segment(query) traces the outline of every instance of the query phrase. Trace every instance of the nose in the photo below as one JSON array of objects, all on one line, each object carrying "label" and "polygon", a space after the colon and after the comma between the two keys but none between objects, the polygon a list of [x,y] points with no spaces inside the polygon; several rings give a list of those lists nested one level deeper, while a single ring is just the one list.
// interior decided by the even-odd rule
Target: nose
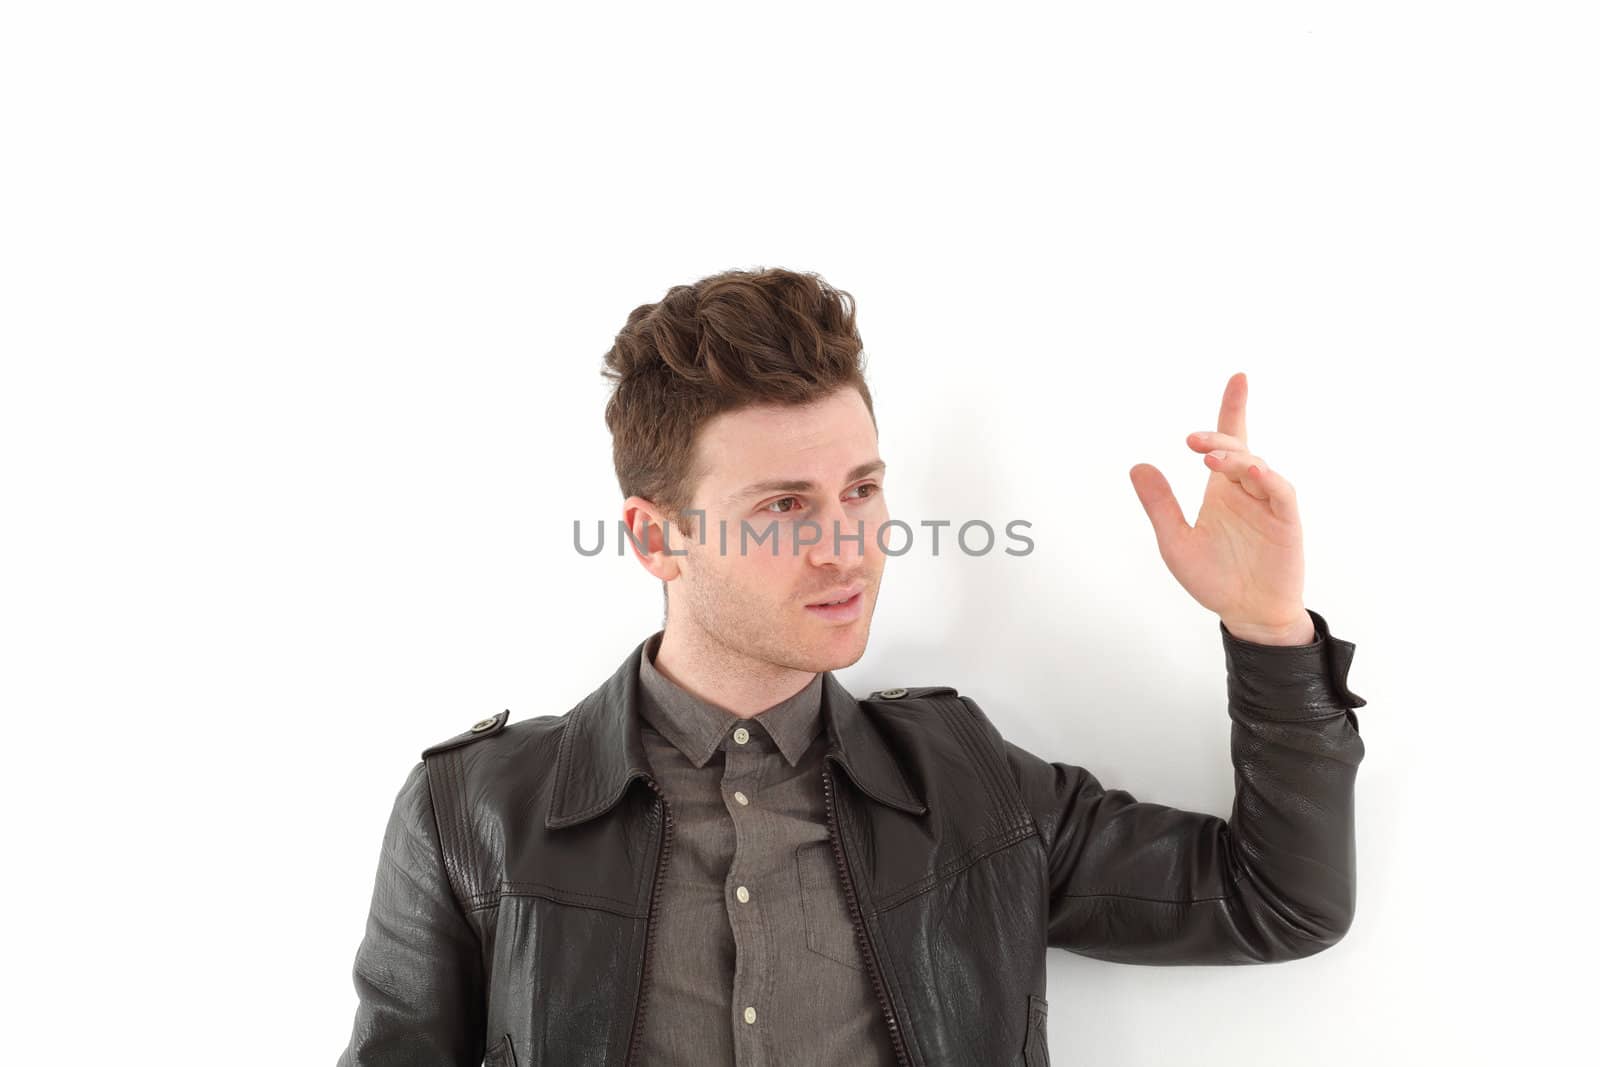
[{"label": "nose", "polygon": [[835,501],[828,507],[820,509],[812,516],[821,528],[818,542],[805,547],[808,561],[815,565],[834,564],[848,568],[860,562],[866,554],[866,539],[873,535],[864,519],[850,517],[842,503]]}]

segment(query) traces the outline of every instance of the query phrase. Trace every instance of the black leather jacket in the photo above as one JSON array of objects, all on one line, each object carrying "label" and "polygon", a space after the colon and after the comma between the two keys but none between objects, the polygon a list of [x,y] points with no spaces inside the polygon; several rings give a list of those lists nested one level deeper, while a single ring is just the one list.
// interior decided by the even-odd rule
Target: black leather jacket
[{"label": "black leather jacket", "polygon": [[[1355,645],[1329,635],[1324,618],[1310,611],[1319,638],[1309,647],[1275,647],[1240,641],[1222,627],[1237,795],[1230,819],[1139,801],[1076,766],[1042,759],[1003,739],[975,701],[946,686],[888,689],[858,702],[829,674],[822,705],[830,749],[823,762],[830,836],[862,951],[901,1063],[926,1067],[1046,1064],[1046,948],[1050,945],[1106,960],[1160,965],[1270,963],[1306,957],[1336,943],[1350,927],[1355,905],[1353,786],[1364,748],[1353,709],[1366,703],[1344,686]],[[353,966],[359,1006],[342,1066],[630,1067],[637,1063],[658,880],[671,848],[672,813],[654,784],[641,744],[637,714],[640,643],[610,679],[569,712],[508,723],[506,711],[424,751],[396,798],[384,839],[368,923]]]}]

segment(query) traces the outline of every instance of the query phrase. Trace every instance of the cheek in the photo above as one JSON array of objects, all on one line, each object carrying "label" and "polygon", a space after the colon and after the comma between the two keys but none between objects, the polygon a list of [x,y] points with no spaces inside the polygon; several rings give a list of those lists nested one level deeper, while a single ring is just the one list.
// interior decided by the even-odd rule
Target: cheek
[{"label": "cheek", "polygon": [[896,538],[904,539],[905,534],[894,527],[884,528],[891,518],[886,507],[879,506],[870,514],[863,516],[864,524],[864,549],[867,556],[881,559],[886,556],[882,546],[896,547]]},{"label": "cheek", "polygon": [[748,555],[741,557],[731,550],[728,557],[719,561],[718,580],[721,586],[725,603],[731,608],[735,601],[762,615],[781,609],[796,598],[798,589],[804,587],[801,572],[806,565],[804,559],[782,552],[776,557],[772,556],[770,548],[764,546],[759,552],[753,548]]},{"label": "cheek", "polygon": [[[750,520],[752,532],[745,542],[742,555],[738,520],[730,520],[726,550],[714,539],[709,539],[705,546],[696,548],[697,561],[704,560],[703,569],[717,581],[742,591],[746,596],[761,599],[781,599],[792,584],[791,576],[804,565],[804,556],[793,551],[794,524],[779,522],[773,525],[779,539],[777,555],[773,550],[773,534],[767,532],[765,523],[760,520]],[[766,538],[758,543],[755,538],[758,532]]]}]

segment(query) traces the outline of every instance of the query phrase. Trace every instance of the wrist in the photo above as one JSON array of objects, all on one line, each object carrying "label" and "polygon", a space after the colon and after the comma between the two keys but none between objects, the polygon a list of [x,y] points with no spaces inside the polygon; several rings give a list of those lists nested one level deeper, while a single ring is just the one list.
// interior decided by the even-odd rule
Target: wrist
[{"label": "wrist", "polygon": [[1303,646],[1315,643],[1317,636],[1314,623],[1309,614],[1302,607],[1297,618],[1281,623],[1265,623],[1246,620],[1233,620],[1223,617],[1221,621],[1227,632],[1237,639],[1263,645],[1282,646]]}]

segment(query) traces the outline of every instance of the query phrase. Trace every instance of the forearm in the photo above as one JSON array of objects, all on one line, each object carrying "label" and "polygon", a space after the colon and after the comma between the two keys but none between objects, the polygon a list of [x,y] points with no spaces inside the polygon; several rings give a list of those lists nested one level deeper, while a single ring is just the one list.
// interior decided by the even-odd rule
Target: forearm
[{"label": "forearm", "polygon": [[1351,925],[1355,904],[1354,781],[1365,750],[1352,709],[1366,703],[1344,685],[1354,645],[1328,634],[1325,620],[1309,615],[1314,640],[1294,646],[1246,642],[1223,627],[1236,794],[1227,830],[1227,884],[1237,896],[1238,921],[1249,924],[1275,953],[1292,952],[1296,944],[1314,951],[1338,940]]}]

